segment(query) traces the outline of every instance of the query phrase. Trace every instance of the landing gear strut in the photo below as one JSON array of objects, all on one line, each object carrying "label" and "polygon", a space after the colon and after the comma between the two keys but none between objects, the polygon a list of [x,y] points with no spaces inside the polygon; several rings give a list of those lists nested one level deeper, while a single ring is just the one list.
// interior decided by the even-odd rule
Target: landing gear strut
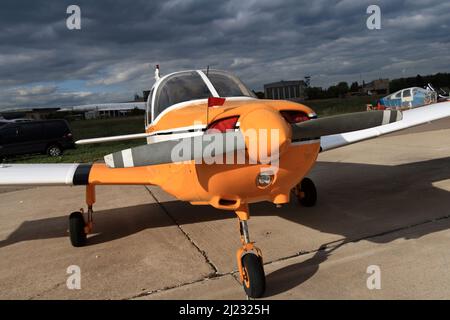
[{"label": "landing gear strut", "polygon": [[300,204],[306,207],[311,207],[315,205],[317,201],[317,193],[316,188],[312,180],[308,178],[304,178],[301,182],[294,187],[292,191]]},{"label": "landing gear strut", "polygon": [[263,266],[263,262],[261,250],[254,245],[250,240],[247,222],[249,218],[249,211],[247,205],[242,205],[236,212],[239,219],[239,225],[242,247],[236,252],[238,268],[240,275],[240,280],[248,297],[253,298],[259,298],[264,294],[265,288],[265,275]]},{"label": "landing gear strut", "polygon": [[93,223],[93,205],[95,202],[95,185],[86,185],[86,202],[88,207],[87,214],[87,223],[84,216],[84,211],[82,208],[80,211],[71,213],[69,220],[69,231],[71,244],[75,247],[80,247],[85,245],[87,241],[87,234],[92,233]]}]

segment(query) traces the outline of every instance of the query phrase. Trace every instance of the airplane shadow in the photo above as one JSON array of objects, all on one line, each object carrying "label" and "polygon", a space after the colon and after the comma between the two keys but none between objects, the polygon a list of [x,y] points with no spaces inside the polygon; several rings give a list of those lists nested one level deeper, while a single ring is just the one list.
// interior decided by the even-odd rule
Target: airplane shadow
[{"label": "airplane shadow", "polygon": [[[432,184],[450,178],[450,157],[392,166],[333,162],[319,162],[309,175],[316,183],[319,197],[317,205],[312,208],[299,208],[295,200],[280,209],[275,209],[274,205],[269,203],[260,203],[251,205],[251,216],[279,216],[290,221],[324,233],[341,235],[346,242],[449,216],[450,212],[450,192],[437,187]],[[89,238],[89,245],[96,245],[125,237],[150,228],[158,228],[174,225],[173,219],[162,213],[160,204],[146,204],[136,206],[112,209],[95,212],[95,234]],[[318,270],[318,266],[330,256],[333,250],[325,248],[306,261],[286,267],[271,273],[267,277],[269,296],[299,285],[311,277]],[[0,248],[24,241],[64,237],[67,236],[67,215],[24,222],[4,240],[0,241]],[[178,201],[163,202],[164,207],[179,225],[236,218],[234,214],[205,206],[196,206],[193,211],[190,204]],[[434,228],[418,228],[416,232],[407,234],[409,238],[418,238],[446,227],[446,224],[434,224]],[[393,241],[400,236],[396,233],[392,233],[392,237],[388,236],[371,238],[367,240],[382,243]],[[282,276],[285,281],[278,281]]]},{"label": "airplane shadow", "polygon": [[343,239],[335,246],[327,246],[330,244],[324,244],[316,251],[314,255],[306,260],[299,263],[292,264],[272,272],[266,276],[266,281],[267,285],[266,288],[265,297],[273,296],[287,291],[305,282],[309,279],[318,271],[320,264],[326,261],[333,252],[346,243]]}]

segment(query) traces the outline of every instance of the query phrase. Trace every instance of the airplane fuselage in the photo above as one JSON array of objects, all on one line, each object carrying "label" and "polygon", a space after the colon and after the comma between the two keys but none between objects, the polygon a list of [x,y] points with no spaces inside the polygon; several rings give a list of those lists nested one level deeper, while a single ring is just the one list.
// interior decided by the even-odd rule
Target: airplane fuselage
[{"label": "airplane fuselage", "polygon": [[[309,140],[294,142],[288,141],[285,149],[280,155],[277,169],[273,175],[272,184],[263,187],[257,184],[257,176],[270,168],[272,164],[250,163],[241,164],[233,163],[215,164],[197,163],[190,161],[185,163],[165,164],[146,167],[148,174],[150,183],[159,185],[162,189],[181,200],[188,201],[194,204],[209,204],[217,208],[229,210],[235,210],[243,203],[251,203],[261,201],[268,201],[278,204],[289,203],[290,190],[307,174],[314,164],[320,149],[320,140]],[[202,135],[207,125],[221,119],[237,116],[242,120],[251,113],[253,120],[261,110],[267,112],[275,111],[278,115],[279,111],[300,111],[312,117],[316,114],[309,108],[303,105],[287,101],[283,101],[248,99],[227,101],[224,106],[208,108],[204,101],[170,109],[163,114],[146,129],[147,133],[154,134],[147,138],[150,143],[196,135]],[[240,120],[241,131],[244,123]]]}]

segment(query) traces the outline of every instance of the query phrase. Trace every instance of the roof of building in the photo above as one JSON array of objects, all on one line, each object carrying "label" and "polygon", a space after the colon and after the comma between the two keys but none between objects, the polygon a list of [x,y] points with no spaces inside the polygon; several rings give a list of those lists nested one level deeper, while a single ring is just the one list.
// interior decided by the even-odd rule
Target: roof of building
[{"label": "roof of building", "polygon": [[305,81],[303,80],[292,80],[286,81],[282,80],[280,81],[267,84],[264,85],[264,88],[277,87],[287,86],[294,85],[305,85]]}]

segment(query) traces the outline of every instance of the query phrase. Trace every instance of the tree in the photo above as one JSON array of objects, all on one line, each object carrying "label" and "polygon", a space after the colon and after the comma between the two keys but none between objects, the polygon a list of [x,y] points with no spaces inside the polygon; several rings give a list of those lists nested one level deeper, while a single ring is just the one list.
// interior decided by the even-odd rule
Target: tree
[{"label": "tree", "polygon": [[264,99],[265,97],[265,96],[264,92],[252,90],[252,91],[258,99]]},{"label": "tree", "polygon": [[352,82],[351,86],[350,87],[350,92],[358,92],[359,88],[359,86],[358,82]]},{"label": "tree", "polygon": [[339,96],[343,97],[344,95],[348,93],[349,89],[348,83],[346,82],[339,82],[337,86],[338,90],[338,92]]},{"label": "tree", "polygon": [[305,91],[306,95],[308,99],[321,99],[326,98],[326,94],[322,89],[321,87],[307,87]]},{"label": "tree", "polygon": [[419,87],[424,87],[425,85],[424,81],[421,75],[419,73],[416,77],[416,81],[415,85]]},{"label": "tree", "polygon": [[335,98],[339,96],[339,87],[337,86],[330,86],[327,91],[327,98]]}]

